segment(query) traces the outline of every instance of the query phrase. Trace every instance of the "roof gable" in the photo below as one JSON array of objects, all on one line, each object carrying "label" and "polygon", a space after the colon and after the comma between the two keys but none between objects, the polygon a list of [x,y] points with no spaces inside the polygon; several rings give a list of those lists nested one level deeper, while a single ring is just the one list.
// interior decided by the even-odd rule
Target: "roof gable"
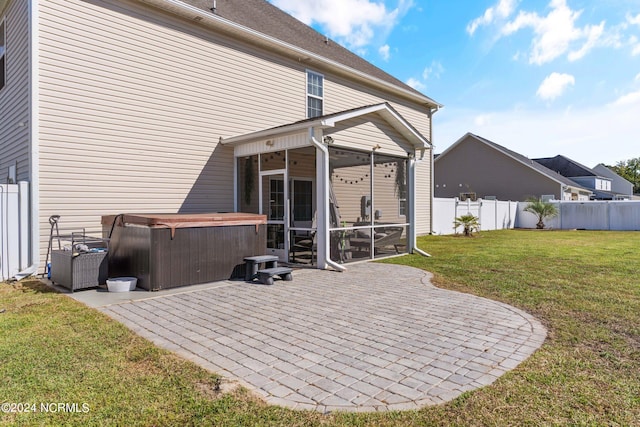
[{"label": "roof gable", "polygon": [[573,181],[566,177],[529,158],[489,140],[469,132],[468,132],[448,148],[435,159],[435,164],[439,160],[447,155],[447,153],[454,149],[460,144],[468,138],[471,138],[478,142],[483,144],[520,163],[526,167],[531,169],[563,185],[591,191],[583,187],[578,185]]}]

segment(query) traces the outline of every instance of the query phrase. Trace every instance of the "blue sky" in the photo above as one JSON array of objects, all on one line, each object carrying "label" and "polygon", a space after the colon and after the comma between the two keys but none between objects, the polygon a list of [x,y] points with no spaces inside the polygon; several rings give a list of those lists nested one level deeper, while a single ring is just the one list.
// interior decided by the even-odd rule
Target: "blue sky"
[{"label": "blue sky", "polygon": [[270,0],[274,4],[444,105],[434,116],[434,144],[440,153],[467,132],[475,133],[531,158],[564,155],[591,167],[599,163],[610,164],[640,156],[640,0],[634,0],[380,0]]}]

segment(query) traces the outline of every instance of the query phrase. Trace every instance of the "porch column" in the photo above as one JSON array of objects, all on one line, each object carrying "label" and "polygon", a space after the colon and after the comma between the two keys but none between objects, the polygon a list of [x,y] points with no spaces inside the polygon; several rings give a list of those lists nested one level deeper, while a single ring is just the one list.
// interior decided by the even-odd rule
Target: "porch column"
[{"label": "porch column", "polygon": [[315,240],[317,247],[317,269],[325,269],[327,265],[329,232],[329,193],[328,189],[329,173],[329,159],[328,150],[322,144],[322,131],[311,128],[309,130],[310,138],[316,148],[316,230]]},{"label": "porch column", "polygon": [[417,236],[416,231],[416,179],[415,154],[410,154],[408,161],[408,165],[407,169],[408,173],[408,196],[407,200],[409,217],[409,222],[407,240],[407,253],[413,253],[416,243]]}]

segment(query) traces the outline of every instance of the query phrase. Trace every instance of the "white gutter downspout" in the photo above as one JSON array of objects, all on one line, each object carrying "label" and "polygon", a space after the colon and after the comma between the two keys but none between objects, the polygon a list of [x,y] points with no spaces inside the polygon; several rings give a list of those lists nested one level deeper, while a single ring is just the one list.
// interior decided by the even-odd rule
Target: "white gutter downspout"
[{"label": "white gutter downspout", "polygon": [[316,162],[317,197],[317,228],[316,232],[317,242],[317,260],[319,269],[325,269],[327,265],[332,268],[338,271],[345,271],[347,268],[330,260],[330,249],[328,244],[329,228],[329,208],[328,199],[329,177],[329,155],[327,147],[316,139],[314,133],[314,127],[309,127],[309,138],[311,142],[316,148],[322,152],[321,156],[316,156]]},{"label": "white gutter downspout", "polygon": [[416,160],[415,154],[408,159],[409,181],[409,195],[410,223],[409,227],[410,239],[410,252],[419,254],[426,257],[432,256],[418,248],[417,243],[417,239],[416,220],[417,216],[416,201],[416,163],[422,160],[422,155],[420,160]]},{"label": "white gutter downspout", "polygon": [[[416,192],[415,165],[411,168],[410,177],[411,186],[410,195],[410,200],[412,200],[410,213],[413,223],[411,235],[411,239],[412,245],[411,252],[419,254],[426,257],[431,257],[431,255],[417,247],[417,233],[415,228],[416,212],[415,200]],[[434,221],[433,216],[434,194],[434,155],[433,134],[432,117],[433,113],[438,111],[438,106],[436,108],[430,111],[430,119],[429,138],[431,145],[429,149],[430,173],[430,233],[432,233]],[[420,159],[416,160],[420,162],[424,160],[424,148],[422,148]],[[410,159],[409,162],[417,162],[414,160]]]},{"label": "white gutter downspout", "polygon": [[30,97],[29,101],[30,107],[29,118],[30,136],[29,163],[31,187],[31,216],[30,220],[31,240],[31,265],[14,276],[18,280],[37,273],[39,269],[40,254],[39,241],[40,243],[39,203],[39,82],[39,0],[33,0],[29,2],[29,35],[30,41],[29,46],[30,68]]}]

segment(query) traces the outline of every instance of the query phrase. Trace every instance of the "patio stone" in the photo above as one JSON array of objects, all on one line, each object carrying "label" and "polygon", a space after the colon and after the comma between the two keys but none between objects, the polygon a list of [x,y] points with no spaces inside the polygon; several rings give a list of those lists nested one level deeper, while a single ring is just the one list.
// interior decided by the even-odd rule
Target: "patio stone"
[{"label": "patio stone", "polygon": [[530,356],[546,339],[546,329],[530,315],[509,305],[462,293],[438,289],[430,284],[431,274],[411,267],[372,263],[350,264],[344,273],[306,269],[294,271],[294,281],[264,287],[235,280],[157,292],[134,292],[129,301],[103,293],[100,299],[86,291],[69,294],[72,298],[86,301],[156,344],[252,388],[268,403],[301,410],[362,412],[412,409],[442,403],[455,398],[465,391],[488,385]]}]

